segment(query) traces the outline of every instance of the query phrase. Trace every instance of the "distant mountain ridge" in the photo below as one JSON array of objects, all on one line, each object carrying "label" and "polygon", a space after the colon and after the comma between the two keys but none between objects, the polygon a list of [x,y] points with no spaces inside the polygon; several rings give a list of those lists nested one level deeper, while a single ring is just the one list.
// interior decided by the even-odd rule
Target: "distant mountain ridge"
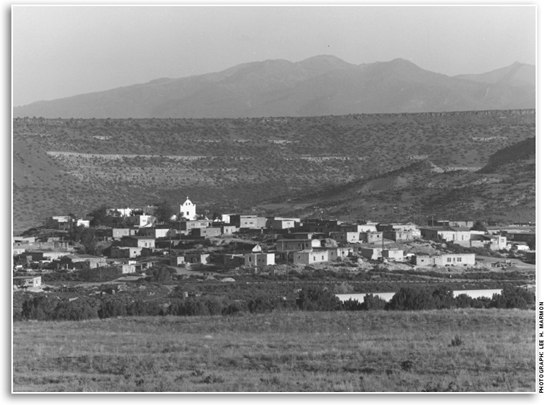
[{"label": "distant mountain ridge", "polygon": [[331,55],[319,55],[296,63],[283,60],[270,60],[246,63],[218,72],[175,79],[163,78],[140,84],[49,101],[43,101],[13,108],[14,117],[74,118],[219,118],[338,115],[366,113],[393,113],[525,109],[535,109],[535,66],[516,62],[510,66],[482,74],[449,76],[425,70],[404,59],[357,65],[351,64]]}]

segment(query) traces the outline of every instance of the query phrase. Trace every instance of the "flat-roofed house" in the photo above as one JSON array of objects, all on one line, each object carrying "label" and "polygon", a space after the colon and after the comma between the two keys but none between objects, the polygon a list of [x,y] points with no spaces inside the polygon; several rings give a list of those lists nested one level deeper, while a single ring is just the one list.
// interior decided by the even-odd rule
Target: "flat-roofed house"
[{"label": "flat-roofed house", "polygon": [[138,228],[131,228],[125,227],[127,228],[112,228],[111,231],[111,237],[115,240],[122,240],[120,239],[126,236],[134,236],[138,232]]},{"label": "flat-roofed house", "polygon": [[191,234],[198,237],[210,238],[211,237],[217,237],[221,235],[221,228],[217,227],[210,227],[208,228],[196,228],[191,231]]},{"label": "flat-roofed house", "polygon": [[275,265],[275,253],[248,253],[244,254],[245,266],[257,267],[259,268],[264,267],[268,265]]},{"label": "flat-roofed house", "polygon": [[412,230],[406,230],[393,229],[389,230],[384,230],[383,233],[383,238],[384,238],[395,241],[408,241],[414,239]]},{"label": "flat-roofed house", "polygon": [[192,264],[208,264],[212,261],[211,260],[210,254],[204,253],[187,253],[189,254],[185,254],[185,263]]},{"label": "flat-roofed house", "polygon": [[360,233],[358,232],[330,232],[329,237],[334,240],[341,243],[359,243],[360,241]]},{"label": "flat-roofed house", "polygon": [[70,254],[70,252],[66,251],[61,251],[39,250],[32,250],[34,251],[30,251],[26,252],[26,255],[30,255],[32,257],[32,261],[51,260],[57,260],[62,257]]},{"label": "flat-roofed house", "polygon": [[221,233],[227,235],[235,233],[238,229],[233,225],[224,225],[220,227],[221,231]]},{"label": "flat-roofed house", "polygon": [[363,243],[373,244],[374,243],[380,243],[382,242],[383,234],[382,232],[377,232],[368,231],[360,233],[360,238]]},{"label": "flat-roofed house", "polygon": [[382,257],[382,248],[380,247],[360,247],[359,250],[359,254],[364,257],[371,260],[377,260]]},{"label": "flat-roofed house", "polygon": [[151,237],[143,236],[130,236],[126,237],[122,237],[121,242],[122,246],[134,247],[147,248],[155,248],[155,239]]},{"label": "flat-roofed house", "polygon": [[38,287],[42,285],[42,283],[41,276],[16,276],[14,277],[13,278],[13,283],[15,286],[27,288],[25,287]]},{"label": "flat-roofed house", "polygon": [[421,235],[422,239],[428,240],[432,240],[438,242],[463,242],[470,241],[471,237],[471,233],[469,229],[464,228],[442,227],[421,227]]},{"label": "flat-roofed house", "polygon": [[208,220],[192,220],[190,221],[181,221],[179,224],[180,230],[189,231],[193,229],[204,228],[210,227],[212,223],[212,221]]},{"label": "flat-roofed house", "polygon": [[288,229],[295,228],[296,226],[296,221],[293,219],[286,219],[280,218],[282,219],[273,219],[270,224],[272,229]]},{"label": "flat-roofed house", "polygon": [[61,268],[66,269],[75,269],[79,270],[86,269],[91,269],[106,266],[107,263],[105,258],[91,255],[81,254],[72,254],[60,258],[60,264]]},{"label": "flat-roofed house", "polygon": [[126,218],[126,223],[139,228],[146,227],[150,227],[154,225],[156,220],[157,219],[153,216],[149,215],[134,215]]},{"label": "flat-roofed house", "polygon": [[141,255],[142,248],[140,247],[116,246],[112,246],[110,250],[110,257],[113,258],[133,258],[137,257]]},{"label": "flat-roofed house", "polygon": [[316,251],[312,250],[310,251],[299,251],[293,253],[293,263],[296,264],[308,265],[318,263],[325,262],[329,261],[329,255],[328,251],[324,250]]},{"label": "flat-roofed house", "polygon": [[404,254],[403,250],[399,249],[384,249],[382,252],[382,257],[390,261],[404,261]]},{"label": "flat-roofed house", "polygon": [[432,255],[423,255],[417,254],[411,257],[411,263],[415,265],[422,266],[475,266],[475,256],[474,252],[469,254],[447,254],[431,256]]},{"label": "flat-roofed house", "polygon": [[317,233],[313,232],[292,232],[282,235],[283,240],[284,239],[304,239],[308,240],[313,238],[313,236]]},{"label": "flat-roofed house", "polygon": [[138,231],[139,236],[145,236],[150,237],[155,239],[160,238],[164,238],[170,236],[172,233],[169,227],[153,227],[149,228],[142,228]]},{"label": "flat-roofed house", "polygon": [[221,214],[221,222],[223,222],[225,224],[231,224],[231,217],[236,215],[238,214]]},{"label": "flat-roofed house", "polygon": [[316,239],[281,239],[276,241],[276,251],[292,251],[309,250],[313,248],[321,247],[321,242]]}]

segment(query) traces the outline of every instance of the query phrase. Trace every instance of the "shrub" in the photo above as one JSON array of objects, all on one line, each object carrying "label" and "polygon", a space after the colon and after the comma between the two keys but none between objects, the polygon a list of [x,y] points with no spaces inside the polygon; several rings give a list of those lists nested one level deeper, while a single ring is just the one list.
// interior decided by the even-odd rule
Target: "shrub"
[{"label": "shrub", "polygon": [[103,300],[98,311],[99,318],[107,318],[119,316],[127,316],[127,309],[125,304],[119,300],[110,299],[112,300]]},{"label": "shrub", "polygon": [[164,313],[163,309],[157,301],[149,301],[135,300],[126,306],[126,312],[128,316],[154,316],[161,315]]},{"label": "shrub", "polygon": [[243,312],[248,309],[243,306],[240,302],[235,301],[230,303],[225,307],[223,309],[222,314],[225,315],[235,315],[239,313]]},{"label": "shrub", "polygon": [[342,302],[330,291],[326,289],[322,289],[315,287],[305,287],[299,292],[299,296],[297,300],[297,305],[301,310],[312,311],[333,311],[342,309]]},{"label": "shrub", "polygon": [[58,301],[54,299],[41,295],[29,299],[24,301],[22,307],[21,315],[24,319],[43,320],[49,320],[53,319],[53,314],[58,303]]},{"label": "shrub", "polygon": [[441,286],[433,291],[432,295],[434,302],[435,307],[438,309],[447,309],[456,307],[456,303],[455,299],[453,295],[453,291],[444,286]]},{"label": "shrub", "polygon": [[431,293],[428,289],[401,288],[400,291],[395,294],[385,308],[391,310],[424,310],[435,309],[436,307],[435,301]]},{"label": "shrub", "polygon": [[382,310],[386,308],[387,302],[383,299],[376,295],[372,295],[368,294],[364,296],[363,309],[366,310]]},{"label": "shrub", "polygon": [[455,303],[458,309],[459,308],[468,308],[473,306],[473,301],[474,301],[471,297],[466,294],[459,294],[455,299]]},{"label": "shrub", "polygon": [[96,307],[91,306],[91,304],[86,300],[79,298],[72,301],[62,301],[56,306],[52,316],[54,320],[73,320],[77,321],[89,319],[93,319],[98,318],[98,313]]},{"label": "shrub", "polygon": [[350,299],[343,302],[343,310],[350,311],[360,311],[365,309],[364,303],[360,303],[359,301],[350,298]]},{"label": "shrub", "polygon": [[247,305],[249,311],[253,313],[258,313],[271,312],[275,310],[282,309],[286,306],[283,299],[279,297],[272,296],[266,295],[260,295],[254,299],[250,300]]},{"label": "shrub", "polygon": [[461,346],[463,343],[463,341],[460,336],[456,335],[455,335],[454,339],[451,340],[451,344],[450,345],[454,347]]},{"label": "shrub", "polygon": [[503,289],[501,294],[494,294],[489,305],[490,307],[495,308],[512,308],[527,309],[530,305],[534,305],[535,299],[534,294],[522,288],[516,288],[512,286],[507,286],[503,288]]}]

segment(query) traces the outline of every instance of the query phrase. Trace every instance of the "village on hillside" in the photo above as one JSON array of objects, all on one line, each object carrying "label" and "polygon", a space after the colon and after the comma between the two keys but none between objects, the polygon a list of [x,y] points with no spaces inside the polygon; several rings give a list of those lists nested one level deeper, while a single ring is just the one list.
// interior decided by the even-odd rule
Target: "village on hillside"
[{"label": "village on hillside", "polygon": [[185,279],[191,276],[233,283],[237,274],[287,274],[291,271],[317,269],[344,263],[354,271],[362,272],[378,267],[387,270],[440,269],[453,270],[515,270],[519,268],[535,268],[535,224],[519,224],[500,226],[469,220],[448,220],[431,218],[426,226],[410,223],[379,223],[362,220],[347,222],[332,219],[268,217],[240,213],[216,214],[211,218],[197,212],[197,206],[187,197],[176,213],[167,218],[159,211],[164,207],[150,206],[142,208],[103,208],[93,212],[95,217],[78,218],[70,214],[45,218],[43,227],[30,229],[13,239],[14,289],[38,292],[51,290],[46,280],[64,280],[71,273],[87,270],[99,270],[100,280],[108,280],[110,285],[121,285],[150,277],[151,272],[165,267],[174,278]]}]

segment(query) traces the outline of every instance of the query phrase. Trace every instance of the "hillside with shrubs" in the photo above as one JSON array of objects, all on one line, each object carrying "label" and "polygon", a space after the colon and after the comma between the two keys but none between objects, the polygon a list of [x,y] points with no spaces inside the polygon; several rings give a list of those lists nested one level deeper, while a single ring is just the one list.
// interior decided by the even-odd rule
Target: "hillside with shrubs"
[{"label": "hillside with shrubs", "polygon": [[[369,209],[374,205],[384,205],[383,211],[374,213],[376,217],[391,217],[396,211],[387,203],[396,200],[411,201],[422,192],[403,185],[411,183],[410,176],[419,176],[419,184],[433,190],[434,205],[453,188],[441,189],[440,183],[465,182],[465,175],[472,176],[473,189],[452,190],[464,194],[481,191],[476,172],[488,164],[488,158],[498,151],[535,135],[535,110],[503,111],[403,114],[355,114],[342,116],[217,119],[68,119],[16,118],[13,122],[13,202],[14,230],[22,230],[40,224],[44,217],[70,213],[82,215],[103,204],[114,206],[142,206],[166,199],[173,204],[183,200],[188,195],[203,209],[234,212],[253,208],[257,211],[298,209],[283,204],[301,196],[359,181],[373,181],[371,189],[385,192],[368,200],[369,188],[362,188],[352,203]],[[416,168],[392,179],[388,174],[409,167]],[[408,215],[426,207],[414,202]],[[304,214],[318,213],[320,208],[304,207]],[[495,207],[486,207],[484,203],[480,209],[492,214]],[[429,172],[439,176],[431,179],[424,185]],[[418,163],[430,170],[418,170]]]}]

